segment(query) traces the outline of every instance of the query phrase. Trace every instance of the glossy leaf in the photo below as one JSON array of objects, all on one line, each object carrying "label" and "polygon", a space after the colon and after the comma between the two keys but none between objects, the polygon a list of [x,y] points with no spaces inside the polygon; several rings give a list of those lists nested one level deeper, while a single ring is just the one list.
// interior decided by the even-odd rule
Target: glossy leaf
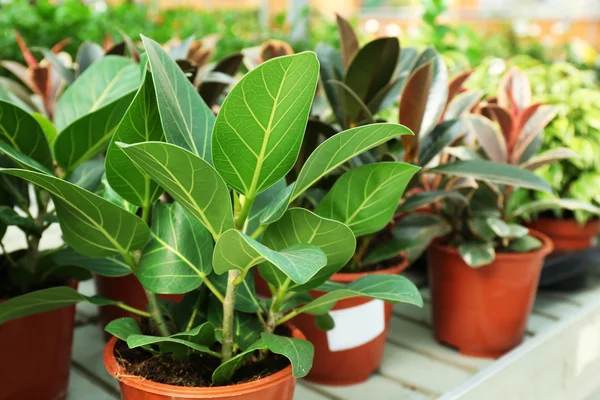
[{"label": "glossy leaf", "polygon": [[318,62],[314,53],[307,52],[291,56],[279,57],[268,61],[246,74],[231,91],[222,106],[216,119],[213,137],[213,161],[216,169],[226,182],[240,193],[254,197],[286,175],[293,166],[298,155],[316,86],[318,77]]},{"label": "glossy leaf", "polygon": [[67,180],[75,185],[92,192],[96,192],[96,191],[100,185],[102,177],[104,174],[104,158],[96,158],[86,161],[73,170],[73,172],[67,176]]},{"label": "glossy leaf", "polygon": [[93,42],[85,41],[80,46],[77,52],[76,58],[77,66],[77,75],[79,76],[93,64],[104,56],[104,51],[101,46]]},{"label": "glossy leaf", "polygon": [[408,135],[412,133],[409,129],[403,126],[395,124],[375,124],[366,126],[354,128],[338,133],[325,141],[317,147],[307,160],[302,169],[295,184],[290,201],[294,200],[320,179],[354,157],[368,150],[399,136]]},{"label": "glossy leaf", "polygon": [[104,174],[101,180],[101,188],[100,192],[102,197],[107,200],[126,210],[131,213],[136,214],[139,207],[126,201],[117,193],[110,186]]},{"label": "glossy leaf", "polygon": [[[210,354],[216,357],[216,353],[210,350],[210,348],[206,345],[196,343],[190,340],[182,339],[173,335],[168,337],[132,334],[127,337],[127,343],[130,348],[142,347],[154,344],[170,344],[181,345],[199,352]],[[184,335],[189,336],[189,331],[180,335]]]},{"label": "glossy leaf", "polygon": [[130,267],[120,255],[109,257],[89,257],[81,254],[68,247],[52,253],[51,257],[53,262],[58,265],[63,266],[76,266],[103,276],[112,277],[119,277],[128,275],[132,272]]},{"label": "glossy leaf", "polygon": [[259,339],[243,351],[240,352],[226,361],[220,364],[215,370],[212,375],[212,383],[215,385],[225,385],[230,383],[234,374],[243,364],[246,359],[255,351],[265,349],[266,346],[262,339]]},{"label": "glossy leaf", "polygon": [[517,161],[521,160],[521,156],[539,133],[553,120],[558,111],[558,107],[547,105],[541,105],[535,112],[525,123],[521,130],[514,149],[513,160]]},{"label": "glossy leaf", "polygon": [[465,263],[471,267],[478,268],[489,264],[493,262],[495,258],[495,251],[492,242],[468,242],[460,245],[458,248],[460,254]]},{"label": "glossy leaf", "polygon": [[462,120],[457,120],[455,119],[442,122],[435,127],[431,133],[424,138],[419,146],[419,154],[418,159],[419,165],[424,166],[426,165],[445,149],[457,141],[467,133],[467,128]]},{"label": "glossy leaf", "polygon": [[447,120],[458,118],[469,112],[474,107],[478,104],[485,92],[482,90],[479,90],[470,92],[470,91],[459,94],[449,103],[447,108],[444,114],[444,119]]},{"label": "glossy leaf", "polygon": [[418,66],[422,63],[433,62],[433,68],[431,80],[427,95],[427,106],[424,113],[420,131],[418,135],[421,138],[425,137],[435,126],[441,117],[445,107],[448,96],[448,74],[446,65],[442,56],[432,46],[423,52],[419,57],[416,64]]},{"label": "glossy leaf", "polygon": [[131,335],[143,335],[137,321],[131,317],[124,317],[113,320],[108,323],[104,329],[105,331],[122,340],[127,342],[127,338]]},{"label": "glossy leaf", "polygon": [[336,14],[336,20],[337,24],[338,32],[340,38],[342,55],[344,60],[344,64],[347,68],[356,54],[359,50],[359,45],[358,40],[356,34],[353,29],[349,22],[338,14]]},{"label": "glossy leaf", "polygon": [[358,279],[354,281],[342,288],[334,290],[322,296],[303,306],[295,310],[300,313],[307,313],[317,315],[321,315],[326,313],[339,301],[343,299],[355,297],[364,297],[383,300],[392,303],[408,303],[421,307],[423,302],[419,291],[411,281],[404,277],[397,275],[387,275],[373,274]]},{"label": "glossy leaf", "polygon": [[155,293],[168,294],[177,294],[189,292],[199,287],[205,278],[212,270],[212,264],[213,243],[210,233],[201,222],[194,218],[177,202],[170,204],[158,202],[153,208],[151,233],[149,242],[144,249],[136,271],[136,275],[142,285],[147,289]]},{"label": "glossy leaf", "polygon": [[543,153],[536,156],[521,164],[521,167],[529,170],[533,171],[542,166],[566,159],[575,159],[579,158],[579,154],[572,150],[564,147],[561,147],[548,150]]},{"label": "glossy leaf", "polygon": [[292,373],[295,378],[302,378],[306,376],[312,367],[314,352],[314,347],[309,341],[301,339],[281,336],[269,333],[263,332],[261,338],[265,346],[273,353],[285,356],[290,362],[292,366]]},{"label": "glossy leaf", "polygon": [[269,224],[274,222],[281,218],[281,217],[286,211],[290,202],[290,198],[295,184],[291,184],[278,192],[276,196],[272,200],[265,209],[260,218],[260,224]]},{"label": "glossy leaf", "polygon": [[508,153],[506,140],[502,134],[492,122],[483,116],[473,114],[464,118],[465,123],[472,135],[477,138],[478,143],[491,161],[500,163],[507,162],[508,158]]},{"label": "glossy leaf", "polygon": [[41,173],[17,169],[0,169],[1,173],[20,177],[46,190],[51,194],[55,204],[64,239],[69,245],[82,254],[93,257],[113,256],[116,252],[122,254],[140,248],[145,245],[150,231],[147,226],[141,219],[106,200],[94,194],[58,178]]},{"label": "glossy leaf", "polygon": [[367,164],[352,169],[340,177],[329,192],[317,207],[316,213],[321,216],[339,221],[350,227],[356,236],[366,235],[381,230],[392,218],[399,201],[406,187],[413,176],[420,168],[415,166],[397,162],[384,162],[373,164]]},{"label": "glossy leaf", "polygon": [[[253,204],[249,213],[246,225],[246,232],[252,233],[257,229],[261,222],[262,217],[266,210],[268,208],[276,212],[278,209],[281,202],[281,197],[286,195],[286,184],[285,179],[281,179],[273,185],[258,195]],[[285,203],[287,209],[287,197]]]},{"label": "glossy leaf", "polygon": [[[0,140],[0,152],[13,161],[22,168],[42,173],[49,175],[53,175],[53,172],[44,166],[23,153],[15,149],[10,145],[6,142]],[[7,165],[12,166],[12,163]]]},{"label": "glossy leaf", "polygon": [[189,212],[193,216],[204,224],[215,240],[223,232],[234,227],[232,207],[229,192],[223,180],[210,164],[188,151],[172,144],[157,142],[147,142],[131,145],[117,143],[124,152],[130,158]]},{"label": "glossy leaf", "polygon": [[480,160],[465,160],[442,165],[428,170],[428,172],[433,172],[462,177],[468,177],[489,182],[509,185],[537,190],[552,193],[552,189],[546,181],[530,172],[515,166],[506,164]]},{"label": "glossy leaf", "polygon": [[581,201],[574,199],[568,199],[553,198],[549,199],[543,199],[529,202],[520,206],[512,212],[510,218],[521,217],[529,218],[532,214],[553,209],[564,209],[574,211],[579,210],[588,212],[596,215],[600,215],[600,208],[597,207],[587,202]]},{"label": "glossy leaf", "polygon": [[[263,237],[262,242],[265,246],[278,251],[300,244],[308,244],[316,246],[322,250],[327,258],[327,265],[318,271],[309,282],[303,285],[301,290],[306,290],[317,287],[345,265],[355,252],[356,242],[354,235],[350,229],[342,223],[329,219],[323,218],[305,209],[297,208],[292,208],[285,213],[282,218],[268,227]],[[259,266],[260,273],[266,280],[280,287],[284,282],[286,277],[271,265],[266,263]]]},{"label": "glossy leaf", "polygon": [[488,225],[495,234],[502,238],[514,239],[522,237],[528,234],[529,230],[525,227],[518,224],[510,224],[498,218],[491,217],[486,220]]},{"label": "glossy leaf", "polygon": [[146,49],[150,66],[163,129],[166,141],[188,150],[211,164],[211,139],[215,118],[211,111],[198,94],[183,72],[158,43],[142,35],[142,40]]},{"label": "glossy leaf", "polygon": [[144,68],[145,75],[142,84],[117,128],[113,136],[106,155],[106,177],[111,187],[122,197],[129,202],[141,206],[149,206],[161,194],[161,188],[131,160],[125,154],[115,143],[120,142],[129,144],[152,141],[164,141],[164,135],[160,119],[152,77]]},{"label": "glossy leaf", "polygon": [[85,115],[98,110],[135,90],[139,84],[139,70],[137,65],[128,59],[116,56],[106,56],[93,64],[70,86],[64,92],[57,103],[54,118],[54,122],[58,130],[62,131],[66,127]]},{"label": "glossy leaf", "polygon": [[19,152],[24,154],[41,164],[48,169],[52,169],[52,157],[47,139],[41,127],[34,117],[15,105],[5,101],[0,101],[0,139]]},{"label": "glossy leaf", "polygon": [[531,102],[531,88],[527,77],[523,71],[516,67],[513,67],[509,72],[504,75],[498,86],[497,98],[499,106],[509,109],[516,109],[520,111],[526,108]]},{"label": "glossy leaf", "polygon": [[538,239],[530,235],[526,235],[526,236],[516,239],[510,243],[507,250],[514,252],[523,253],[532,251],[540,248],[543,243]]},{"label": "glossy leaf", "polygon": [[229,230],[222,234],[216,244],[213,257],[213,266],[215,273],[222,274],[230,270],[236,269],[246,273],[251,267],[267,260],[293,281],[299,284],[303,284],[310,280],[317,272],[327,264],[326,254],[317,246],[305,244],[294,244],[280,251],[273,250],[236,230]]},{"label": "glossy leaf", "polygon": [[370,124],[375,122],[373,114],[369,108],[364,102],[350,87],[343,82],[335,80],[331,80],[329,83],[335,87],[337,91],[341,106],[347,111],[351,109],[357,109],[357,113],[348,115],[349,120],[345,121],[343,126],[354,126],[360,123],[366,123]]}]

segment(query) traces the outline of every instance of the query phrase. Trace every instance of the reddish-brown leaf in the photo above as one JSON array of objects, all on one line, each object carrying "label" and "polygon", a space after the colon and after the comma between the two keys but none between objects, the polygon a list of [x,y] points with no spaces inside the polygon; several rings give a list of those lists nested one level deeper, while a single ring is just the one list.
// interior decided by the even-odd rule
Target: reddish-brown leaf
[{"label": "reddish-brown leaf", "polygon": [[433,75],[433,60],[417,68],[410,77],[404,89],[400,100],[399,109],[399,123],[406,126],[414,132],[413,136],[403,135],[401,138],[405,151],[404,160],[408,162],[416,159],[418,152],[418,138],[426,108]]},{"label": "reddish-brown leaf", "polygon": [[34,82],[36,89],[35,93],[39,95],[44,99],[46,99],[51,90],[50,78],[49,73],[49,68],[45,67],[40,67],[29,70],[31,71],[32,82]]},{"label": "reddish-brown leaf", "polygon": [[31,91],[35,92],[36,88],[31,78],[28,68],[25,66],[16,62],[12,61],[4,60],[6,61],[0,61],[0,66],[4,67],[13,74],[27,86]]},{"label": "reddish-brown leaf", "polygon": [[509,153],[513,146],[516,140],[516,136],[518,133],[517,129],[513,134],[513,129],[515,126],[515,122],[509,112],[509,111],[495,104],[491,104],[481,108],[481,113],[489,119],[498,123],[499,125],[508,147]]},{"label": "reddish-brown leaf", "polygon": [[57,43],[50,49],[53,53],[57,54],[63,50],[71,41],[70,37],[62,40]]},{"label": "reddish-brown leaf", "polygon": [[529,145],[534,139],[551,121],[556,115],[558,111],[558,107],[550,105],[538,105],[535,111],[529,118],[521,121],[522,123],[516,144],[512,153],[512,160],[514,163],[518,162]]},{"label": "reddish-brown leaf", "polygon": [[31,52],[26,43],[18,31],[15,28],[14,32],[18,45],[23,56],[25,61],[29,68],[34,68],[39,66],[38,62]]},{"label": "reddish-brown leaf", "polygon": [[345,19],[336,13],[337,26],[341,44],[341,49],[345,67],[347,68],[353,58],[359,50],[359,45],[357,37],[355,32],[350,23]]},{"label": "reddish-brown leaf", "polygon": [[458,75],[451,80],[449,84],[448,98],[447,103],[449,103],[453,98],[464,90],[463,86],[465,82],[473,72],[471,69],[470,71],[466,71]]},{"label": "reddish-brown leaf", "polygon": [[531,101],[531,89],[529,81],[526,75],[518,67],[513,67],[503,77],[499,85],[497,96],[499,105],[511,111],[512,115],[517,115],[530,105]]}]

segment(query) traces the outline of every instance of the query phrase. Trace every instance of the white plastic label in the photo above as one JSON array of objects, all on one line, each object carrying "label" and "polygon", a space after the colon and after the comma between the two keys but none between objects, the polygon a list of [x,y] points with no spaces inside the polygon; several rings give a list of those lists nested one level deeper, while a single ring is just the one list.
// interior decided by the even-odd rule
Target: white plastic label
[{"label": "white plastic label", "polygon": [[373,300],[355,307],[344,309],[329,311],[335,323],[334,329],[327,331],[327,335],[329,350],[333,352],[351,349],[362,345],[371,341],[381,334],[385,329],[385,315],[384,302],[381,300]]}]

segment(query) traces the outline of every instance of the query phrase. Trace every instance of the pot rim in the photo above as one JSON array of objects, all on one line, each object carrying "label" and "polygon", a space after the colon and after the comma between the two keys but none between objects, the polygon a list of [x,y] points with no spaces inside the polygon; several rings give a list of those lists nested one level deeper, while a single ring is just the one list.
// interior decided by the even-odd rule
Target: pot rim
[{"label": "pot rim", "polygon": [[338,272],[333,275],[329,280],[336,282],[343,283],[347,283],[352,282],[362,277],[374,274],[383,274],[394,275],[398,274],[404,270],[409,266],[409,262],[408,258],[403,255],[401,261],[395,265],[391,267],[385,269],[373,271],[352,273],[348,273]]},{"label": "pot rim", "polygon": [[[542,246],[534,251],[518,253],[496,253],[494,260],[512,261],[519,260],[525,257],[536,255],[541,253],[544,257],[550,254],[554,249],[554,245],[551,239],[546,235],[533,229],[529,229],[529,234],[542,241]],[[442,244],[437,241],[433,241],[430,246],[436,250],[447,254],[451,254],[460,257],[460,254],[457,248]]]},{"label": "pot rim", "polygon": [[[154,382],[138,376],[124,374],[125,370],[117,361],[114,355],[114,348],[117,342],[118,338],[113,336],[106,345],[103,354],[105,367],[109,374],[115,378],[122,384],[147,392],[164,396],[181,397],[193,399],[209,399],[228,398],[234,395],[241,395],[258,391],[272,387],[285,381],[290,379],[294,379],[291,364],[279,371],[269,376],[254,381],[238,384],[224,386],[204,387],[190,387],[178,386]],[[306,340],[304,334],[294,326],[290,324],[286,324],[292,333],[292,337]]]}]

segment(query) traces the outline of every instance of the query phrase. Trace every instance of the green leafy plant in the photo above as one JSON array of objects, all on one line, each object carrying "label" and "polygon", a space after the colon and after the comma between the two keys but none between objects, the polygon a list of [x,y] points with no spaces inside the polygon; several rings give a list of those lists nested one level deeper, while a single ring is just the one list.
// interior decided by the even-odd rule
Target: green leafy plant
[{"label": "green leafy plant", "polygon": [[[148,62],[142,62],[141,82],[112,135],[107,139],[106,174],[102,196],[61,178],[28,155],[6,144],[1,147],[21,168],[2,168],[2,176],[24,178],[52,197],[65,240],[72,248],[71,261],[102,275],[117,276],[134,273],[146,290],[149,301],[147,311],[123,307],[149,321],[147,328],[132,318],[116,319],[105,328],[132,348],[184,358],[193,353],[218,360],[211,379],[215,385],[229,384],[240,366],[268,357],[269,351],[289,358],[295,377],[305,376],[311,366],[313,349],[308,342],[281,334],[280,326],[303,312],[324,318],[338,300],[358,296],[422,305],[420,294],[412,283],[402,276],[367,276],[346,286],[327,283],[327,279],[349,261],[355,250],[354,231],[365,232],[387,223],[404,188],[418,168],[399,162],[379,162],[347,172],[325,198],[320,214],[298,207],[294,201],[326,174],[389,137],[411,134],[406,128],[390,123],[344,130],[319,146],[307,161],[294,184],[286,185],[284,178],[294,164],[300,148],[317,83],[319,67],[315,54],[308,52],[269,60],[245,75],[230,92],[215,118],[186,76],[158,43],[143,37]],[[111,305],[111,300],[86,297],[67,287],[56,287],[19,296],[0,304],[0,322],[83,301]],[[99,148],[82,150],[86,143],[98,143],[91,136],[78,135],[63,143],[67,158],[57,158],[62,171],[73,171]],[[255,267],[269,284],[273,295],[268,299],[259,298],[254,291],[253,274]],[[79,107],[63,108],[55,120],[64,123],[83,110]],[[184,294],[181,304],[159,302],[155,294]],[[97,62],[65,92],[64,99],[73,99],[69,95],[101,61]],[[317,287],[328,293],[314,300],[306,291]],[[161,192],[166,191],[175,202],[160,202]],[[392,212],[381,213],[382,206]],[[374,137],[367,142],[360,137]]]}]

